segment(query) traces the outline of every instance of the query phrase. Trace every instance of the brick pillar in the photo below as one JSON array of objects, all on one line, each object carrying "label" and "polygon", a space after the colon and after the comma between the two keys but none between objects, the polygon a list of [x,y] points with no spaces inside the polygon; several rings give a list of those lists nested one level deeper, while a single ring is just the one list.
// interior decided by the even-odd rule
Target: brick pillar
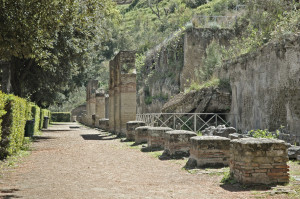
[{"label": "brick pillar", "polygon": [[126,133],[126,123],[130,121],[135,121],[136,119],[136,74],[122,74],[121,76],[120,97],[120,133],[125,135]]}]

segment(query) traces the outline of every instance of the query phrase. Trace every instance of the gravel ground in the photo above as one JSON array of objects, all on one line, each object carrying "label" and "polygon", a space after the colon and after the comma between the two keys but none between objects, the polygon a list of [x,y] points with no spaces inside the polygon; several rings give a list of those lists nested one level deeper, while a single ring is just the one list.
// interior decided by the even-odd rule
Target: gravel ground
[{"label": "gravel ground", "polygon": [[233,186],[223,186],[219,183],[222,176],[218,175],[200,174],[192,174],[182,169],[182,164],[175,161],[162,161],[154,157],[149,154],[130,147],[125,143],[120,142],[120,140],[107,135],[107,133],[83,127],[78,129],[69,127],[78,124],[70,123],[52,125],[49,129],[44,131],[42,136],[38,136],[36,140],[33,144],[33,149],[31,155],[23,158],[21,163],[11,171],[6,171],[0,180],[0,198],[47,198],[51,199],[58,198],[68,198],[72,199],[79,198],[102,198],[100,199],[113,198],[176,198],[180,199],[195,198],[253,198],[257,197],[252,193]]}]

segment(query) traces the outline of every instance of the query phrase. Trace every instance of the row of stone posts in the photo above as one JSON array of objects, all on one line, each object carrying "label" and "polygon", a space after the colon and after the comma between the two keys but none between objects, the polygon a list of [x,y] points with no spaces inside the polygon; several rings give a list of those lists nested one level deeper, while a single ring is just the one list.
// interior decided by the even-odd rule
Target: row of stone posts
[{"label": "row of stone posts", "polygon": [[[127,123],[127,140],[134,141],[138,144],[147,143],[142,150],[146,151],[159,150],[165,150],[159,159],[164,159],[190,157],[185,168],[189,169],[197,167],[203,168],[212,167],[221,167],[230,166],[230,175],[239,183],[247,185],[264,184],[280,184],[289,182],[289,171],[287,163],[288,159],[287,146],[283,140],[260,138],[234,138],[231,136],[226,137],[216,136],[198,136],[194,132],[182,130],[176,130],[166,127],[155,127],[145,126],[145,123],[141,121],[131,121]],[[228,130],[233,131],[231,126]],[[228,138],[232,137],[232,140]]]},{"label": "row of stone posts", "polygon": [[86,112],[77,119],[79,122],[92,127],[97,127],[116,134],[120,136],[124,136],[126,132],[126,124],[128,121],[135,120],[136,116],[136,80],[135,57],[135,52],[131,51],[121,51],[116,55],[114,59],[109,62],[109,72],[110,76],[109,81],[109,89],[108,94],[103,91],[105,90],[98,89],[98,80],[93,80],[89,81],[86,90]]}]

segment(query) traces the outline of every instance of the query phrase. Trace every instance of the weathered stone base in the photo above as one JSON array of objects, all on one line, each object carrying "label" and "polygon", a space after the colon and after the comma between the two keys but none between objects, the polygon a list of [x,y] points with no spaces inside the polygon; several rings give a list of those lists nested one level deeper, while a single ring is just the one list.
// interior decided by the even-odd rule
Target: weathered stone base
[{"label": "weathered stone base", "polygon": [[103,119],[99,119],[99,128],[106,131],[109,131],[109,119],[105,118],[101,118]]},{"label": "weathered stone base", "polygon": [[230,172],[232,177],[237,180],[237,182],[248,185],[257,184],[278,184],[285,183],[289,182],[289,176],[288,171],[289,171],[287,163],[288,159],[287,151],[287,147],[284,141],[280,140],[260,138],[243,138],[238,140],[233,140],[231,143],[230,154]]},{"label": "weathered stone base", "polygon": [[135,141],[135,130],[136,128],[141,126],[145,126],[145,122],[141,121],[130,121],[126,123],[126,140],[129,141]]},{"label": "weathered stone base", "polygon": [[150,127],[148,130],[148,137],[147,141],[148,147],[150,150],[155,150],[164,149],[164,136],[165,132],[174,130],[168,127]]},{"label": "weathered stone base", "polygon": [[186,166],[187,168],[191,167],[190,163],[196,162],[196,166],[199,167],[222,167],[227,166],[229,165],[229,161],[230,153],[229,155],[230,143],[230,139],[224,137],[214,136],[197,136],[191,138],[191,144],[190,155],[189,160]]},{"label": "weathered stone base", "polygon": [[135,130],[135,143],[138,144],[147,143],[148,135],[148,129],[151,127],[149,126],[139,126],[141,127],[137,127]]},{"label": "weathered stone base", "polygon": [[178,159],[176,158],[188,157],[190,153],[189,154],[190,148],[190,138],[196,136],[197,136],[197,134],[191,131],[177,130],[173,130],[175,131],[169,131],[164,134],[164,143],[165,143],[164,147],[164,151],[162,157],[161,155],[161,159],[164,158],[169,158],[167,157]]}]

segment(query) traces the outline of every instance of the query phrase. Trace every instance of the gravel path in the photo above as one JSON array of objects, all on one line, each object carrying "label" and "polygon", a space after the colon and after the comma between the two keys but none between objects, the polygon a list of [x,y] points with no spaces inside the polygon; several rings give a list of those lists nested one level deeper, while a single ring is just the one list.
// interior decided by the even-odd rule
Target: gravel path
[{"label": "gravel path", "polygon": [[72,199],[79,198],[110,198],[176,198],[180,199],[193,198],[249,198],[253,197],[250,192],[229,190],[228,188],[222,188],[219,183],[222,176],[203,174],[191,174],[186,171],[181,169],[182,165],[178,164],[174,161],[162,161],[144,152],[131,148],[127,145],[112,137],[108,137],[106,133],[83,127],[79,129],[69,128],[77,124],[65,124],[53,125],[40,136],[33,145],[33,150],[31,155],[24,158],[23,162],[12,172],[7,172],[0,180],[0,198],[47,198],[51,199],[58,198],[68,198]]}]

